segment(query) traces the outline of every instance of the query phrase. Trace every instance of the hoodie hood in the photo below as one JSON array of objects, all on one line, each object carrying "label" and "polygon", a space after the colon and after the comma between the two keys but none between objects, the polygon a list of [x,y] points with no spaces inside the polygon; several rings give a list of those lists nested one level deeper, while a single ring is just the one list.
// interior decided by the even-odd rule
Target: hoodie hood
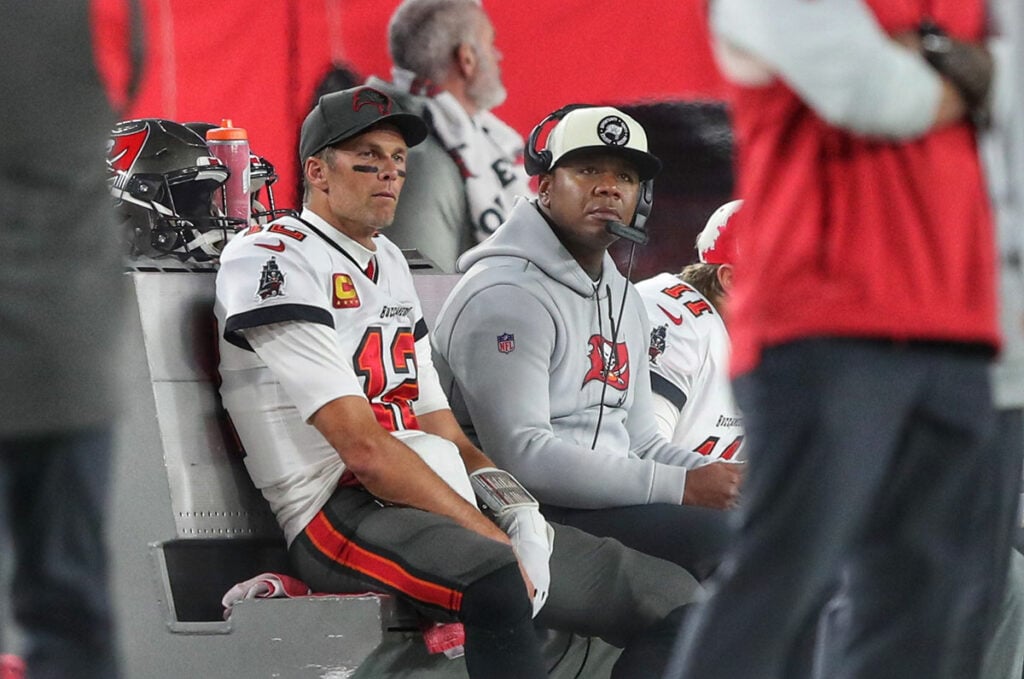
[{"label": "hoodie hood", "polygon": [[508,219],[484,242],[464,253],[457,262],[457,271],[464,273],[477,264],[484,266],[515,265],[514,259],[533,265],[548,277],[586,298],[594,297],[595,288],[622,278],[613,259],[606,251],[604,257],[601,280],[597,281],[592,280],[559,240],[535,203],[524,199],[518,199]]}]

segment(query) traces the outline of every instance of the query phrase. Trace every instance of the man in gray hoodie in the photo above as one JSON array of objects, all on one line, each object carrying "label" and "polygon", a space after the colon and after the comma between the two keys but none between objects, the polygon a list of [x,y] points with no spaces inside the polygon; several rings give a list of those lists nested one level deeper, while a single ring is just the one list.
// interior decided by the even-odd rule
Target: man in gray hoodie
[{"label": "man in gray hoodie", "polygon": [[[646,132],[633,118],[612,107],[577,106],[557,110],[535,128],[527,147],[527,171],[540,176],[538,201],[519,201],[497,233],[459,259],[459,269],[467,272],[440,311],[433,339],[454,411],[499,464],[514,472],[538,499],[546,516],[684,566],[700,578],[715,568],[727,535],[725,511],[737,501],[742,467],[728,462],[712,462],[661,437],[652,415],[648,355],[649,324],[638,294],[617,269],[606,249],[621,236],[640,235],[651,196],[651,181],[662,165],[647,149]],[[546,124],[556,120],[542,152],[535,145]]]}]

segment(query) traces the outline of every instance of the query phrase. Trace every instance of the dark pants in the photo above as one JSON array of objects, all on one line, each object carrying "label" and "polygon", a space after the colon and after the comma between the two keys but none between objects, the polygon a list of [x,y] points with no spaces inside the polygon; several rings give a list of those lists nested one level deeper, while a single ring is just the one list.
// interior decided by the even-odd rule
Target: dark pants
[{"label": "dark pants", "polygon": [[592,510],[573,509],[548,505],[541,506],[545,517],[553,522],[571,526],[600,537],[610,537],[633,549],[679,565],[703,582],[718,565],[732,536],[728,524],[730,512],[707,508],[659,503]]},{"label": "dark pants", "polygon": [[711,582],[711,596],[687,628],[667,676],[705,679],[747,677],[782,679],[795,642],[836,582],[842,582],[843,618],[828,643],[836,658],[829,679],[926,677],[933,679],[976,677],[993,615],[1003,594],[1020,461],[1009,451],[992,445],[995,420],[990,400],[986,358],[965,348],[866,341],[818,339],[791,343],[766,350],[759,367],[736,383],[736,393],[747,424],[749,461],[736,539]]},{"label": "dark pants", "polygon": [[113,625],[107,577],[107,556],[104,530],[111,457],[111,435],[106,429],[62,435],[0,440],[0,519],[7,523],[15,557],[11,597],[16,622],[24,633],[28,679],[113,678],[118,676],[113,639]]}]

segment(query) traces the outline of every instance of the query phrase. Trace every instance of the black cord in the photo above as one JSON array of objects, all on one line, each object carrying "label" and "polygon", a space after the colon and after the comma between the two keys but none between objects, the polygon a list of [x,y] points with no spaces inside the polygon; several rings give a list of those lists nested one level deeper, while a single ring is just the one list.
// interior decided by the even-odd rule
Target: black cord
[{"label": "black cord", "polygon": [[[606,361],[602,355],[603,366],[602,377],[603,382],[599,405],[599,415],[590,449],[595,450],[603,418],[603,414],[608,383],[608,376],[610,372],[613,358],[617,361],[617,340],[620,328],[633,267],[636,243],[631,243],[630,251],[622,298],[619,309],[617,322],[612,315],[612,293],[610,284],[606,284],[606,290],[608,298],[608,310],[612,333],[610,354]],[[599,333],[603,342],[604,339],[598,291],[599,286],[595,285],[595,301],[598,311]],[[625,392],[619,402],[620,407],[625,400]]]},{"label": "black cord", "polygon": [[561,654],[551,666],[547,670],[547,674],[550,675],[560,664],[564,660],[572,646],[574,636],[572,633],[568,633],[568,642]]},{"label": "black cord", "polygon": [[[607,380],[610,367],[610,362],[604,359],[602,354],[601,359],[603,364],[602,377],[602,388],[599,403],[599,413],[594,435],[591,446],[591,450],[595,450],[603,419],[604,403],[607,387]],[[597,309],[597,315],[599,327],[599,335],[602,342],[604,341],[603,328],[601,320],[601,315],[599,297],[599,286],[595,284],[594,288],[595,302]],[[610,289],[609,292],[609,305],[611,304],[610,299]],[[609,317],[611,323],[611,315],[609,311]],[[597,350],[602,351],[599,347]]]},{"label": "black cord", "polygon": [[582,662],[579,669],[575,675],[574,679],[579,679],[581,676],[584,669],[585,669],[591,647],[592,639],[591,637],[586,637],[586,646]]},{"label": "black cord", "polygon": [[[630,247],[630,252],[625,279],[623,293],[618,314],[618,319],[613,325],[613,335],[612,339],[613,351],[617,345],[617,339],[624,311],[629,286],[631,279],[635,250],[637,244],[633,242]],[[625,401],[626,395],[625,390],[619,400],[617,407],[621,407]],[[610,307],[611,290],[609,285],[608,290]]]}]

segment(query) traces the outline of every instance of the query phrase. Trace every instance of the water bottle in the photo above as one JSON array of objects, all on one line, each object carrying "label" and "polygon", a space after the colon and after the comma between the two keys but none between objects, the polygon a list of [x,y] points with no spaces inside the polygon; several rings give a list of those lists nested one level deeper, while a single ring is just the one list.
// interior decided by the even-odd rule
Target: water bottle
[{"label": "water bottle", "polygon": [[250,152],[246,129],[234,127],[231,119],[222,119],[221,126],[210,129],[206,133],[207,144],[212,155],[218,158],[230,171],[230,175],[223,189],[226,217],[244,220],[242,224],[248,224],[250,217],[249,175],[250,171]]}]

